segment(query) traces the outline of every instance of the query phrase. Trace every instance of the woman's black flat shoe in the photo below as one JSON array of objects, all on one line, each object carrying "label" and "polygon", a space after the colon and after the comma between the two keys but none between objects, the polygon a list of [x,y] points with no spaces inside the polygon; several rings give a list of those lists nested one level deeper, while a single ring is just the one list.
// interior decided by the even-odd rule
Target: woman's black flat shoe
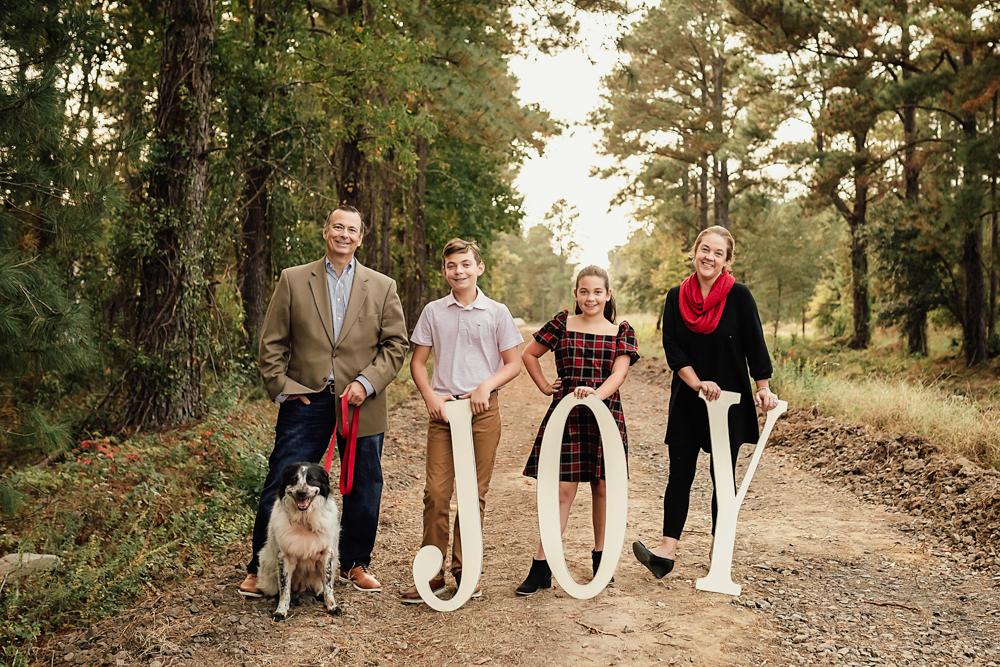
[{"label": "woman's black flat shoe", "polygon": [[632,546],[634,554],[637,560],[649,570],[658,579],[659,579],[670,573],[674,566],[674,560],[655,555],[644,546],[641,541],[635,541]]}]

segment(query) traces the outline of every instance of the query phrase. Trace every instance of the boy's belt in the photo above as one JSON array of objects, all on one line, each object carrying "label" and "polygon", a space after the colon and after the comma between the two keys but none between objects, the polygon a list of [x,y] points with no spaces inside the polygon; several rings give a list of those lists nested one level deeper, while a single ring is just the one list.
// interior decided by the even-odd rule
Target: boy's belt
[{"label": "boy's belt", "polygon": [[[490,394],[491,398],[494,394],[498,394],[499,389],[494,389]],[[460,397],[462,395],[452,395],[453,398],[457,400],[461,400]]]}]

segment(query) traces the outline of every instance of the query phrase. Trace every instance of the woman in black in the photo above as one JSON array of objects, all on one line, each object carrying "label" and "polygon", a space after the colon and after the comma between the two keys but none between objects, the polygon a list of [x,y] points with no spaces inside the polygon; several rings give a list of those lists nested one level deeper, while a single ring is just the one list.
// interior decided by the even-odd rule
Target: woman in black
[{"label": "woman in black", "polygon": [[[668,483],[664,496],[663,538],[659,546],[649,550],[639,541],[633,543],[633,550],[638,560],[659,578],[672,570],[679,540],[686,520],[699,450],[711,451],[707,409],[697,393],[702,390],[709,401],[718,399],[722,390],[740,393],[742,401],[730,409],[728,417],[732,460],[735,469],[739,448],[744,442],[755,442],[759,436],[755,406],[760,406],[765,412],[777,406],[777,396],[767,388],[772,368],[755,302],[746,285],[738,284],[727,270],[733,259],[734,239],[726,228],[715,226],[700,232],[692,251],[695,273],[667,294],[662,324],[663,345],[668,363],[673,372],[666,438],[670,462]],[[712,506],[713,536],[717,511],[717,501],[713,490]],[[749,375],[756,380],[756,391],[751,390]]]}]

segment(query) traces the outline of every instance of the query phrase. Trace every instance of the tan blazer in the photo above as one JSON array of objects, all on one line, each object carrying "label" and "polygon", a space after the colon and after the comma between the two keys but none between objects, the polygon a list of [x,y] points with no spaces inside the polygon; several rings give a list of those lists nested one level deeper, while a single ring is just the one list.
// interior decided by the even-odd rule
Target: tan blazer
[{"label": "tan blazer", "polygon": [[367,436],[385,432],[388,421],[385,389],[400,370],[408,347],[407,332],[402,308],[394,280],[357,263],[348,305],[339,338],[335,340],[324,259],[283,270],[270,302],[263,326],[259,348],[258,365],[270,396],[317,393],[327,384],[331,366],[334,370],[337,397],[360,375],[364,375],[376,392],[362,404],[358,435]]}]

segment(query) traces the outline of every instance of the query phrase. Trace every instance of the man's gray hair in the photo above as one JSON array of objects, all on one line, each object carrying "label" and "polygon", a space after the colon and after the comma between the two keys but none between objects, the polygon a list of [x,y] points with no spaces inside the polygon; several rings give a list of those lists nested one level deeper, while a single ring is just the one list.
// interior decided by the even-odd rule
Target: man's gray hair
[{"label": "man's gray hair", "polygon": [[360,211],[356,207],[345,204],[341,204],[329,215],[324,225],[324,232],[328,229],[331,223],[333,215],[338,211],[342,211],[357,214],[360,220],[361,224],[360,232],[363,237],[366,227],[364,219]]}]

